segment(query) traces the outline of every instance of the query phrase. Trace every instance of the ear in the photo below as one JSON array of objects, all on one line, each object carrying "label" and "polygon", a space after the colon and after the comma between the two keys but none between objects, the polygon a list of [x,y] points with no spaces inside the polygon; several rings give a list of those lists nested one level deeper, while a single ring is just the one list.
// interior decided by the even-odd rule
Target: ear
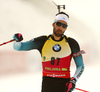
[{"label": "ear", "polygon": [[55,22],[54,24],[53,22],[52,26],[54,27]]}]

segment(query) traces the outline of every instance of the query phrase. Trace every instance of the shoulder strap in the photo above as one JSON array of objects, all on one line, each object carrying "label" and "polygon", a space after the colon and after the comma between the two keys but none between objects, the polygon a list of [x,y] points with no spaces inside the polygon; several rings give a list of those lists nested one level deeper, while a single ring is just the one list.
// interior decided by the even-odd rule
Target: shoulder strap
[{"label": "shoulder strap", "polygon": [[51,38],[51,35],[47,35],[47,40],[50,36]]},{"label": "shoulder strap", "polygon": [[65,35],[64,36],[67,41],[69,37]]}]

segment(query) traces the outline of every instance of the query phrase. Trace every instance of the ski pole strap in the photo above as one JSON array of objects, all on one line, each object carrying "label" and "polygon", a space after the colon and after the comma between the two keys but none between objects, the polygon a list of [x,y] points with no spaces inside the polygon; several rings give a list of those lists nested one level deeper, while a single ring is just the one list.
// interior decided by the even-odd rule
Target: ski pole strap
[{"label": "ski pole strap", "polygon": [[85,92],[89,92],[90,91],[82,90],[84,89],[74,88],[77,90]]},{"label": "ski pole strap", "polygon": [[15,39],[12,39],[12,40],[5,42],[1,44],[0,45],[1,46],[11,42],[15,41]]}]

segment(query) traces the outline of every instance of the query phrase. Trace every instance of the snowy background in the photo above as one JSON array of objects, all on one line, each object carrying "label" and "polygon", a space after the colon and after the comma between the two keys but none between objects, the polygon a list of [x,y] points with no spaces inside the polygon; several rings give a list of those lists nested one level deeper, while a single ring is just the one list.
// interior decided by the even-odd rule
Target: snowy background
[{"label": "snowy background", "polygon": [[[84,62],[85,66],[85,70],[84,72],[77,83],[76,87],[82,89],[86,90],[90,92],[99,92],[100,64],[99,62],[100,58],[100,40],[99,42],[100,36],[100,6],[100,1],[98,0],[53,0],[57,5],[66,5],[66,9],[64,10],[63,11],[69,14],[70,17],[69,22],[69,26],[65,33],[66,35],[76,39],[79,43],[82,50],[85,50],[86,54],[83,55]],[[56,7],[52,1],[52,0],[0,0],[0,43],[11,40],[12,38],[15,33],[22,33],[25,41],[29,40],[35,37],[37,37],[41,35],[45,35],[52,34],[52,24],[55,18],[55,14],[58,13],[57,7]],[[36,50],[29,51],[25,52],[25,51],[21,52],[15,51],[13,48],[13,42],[8,44],[0,47],[0,92],[41,92],[41,83],[42,79],[41,66],[41,58],[39,52]],[[73,61],[72,59],[71,74],[73,75],[75,71],[75,66]],[[80,92],[76,90],[75,90],[74,92]]]}]

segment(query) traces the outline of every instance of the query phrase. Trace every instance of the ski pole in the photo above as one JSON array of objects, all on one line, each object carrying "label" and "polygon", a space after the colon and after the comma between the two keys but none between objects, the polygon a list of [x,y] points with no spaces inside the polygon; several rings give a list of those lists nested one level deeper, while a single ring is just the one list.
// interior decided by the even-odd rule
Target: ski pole
[{"label": "ski pole", "polygon": [[85,92],[90,92],[82,89],[76,88],[76,90],[77,90]]},{"label": "ski pole", "polygon": [[13,40],[10,40],[1,44],[0,45],[1,46],[11,42],[15,41],[15,39],[11,39]]}]

